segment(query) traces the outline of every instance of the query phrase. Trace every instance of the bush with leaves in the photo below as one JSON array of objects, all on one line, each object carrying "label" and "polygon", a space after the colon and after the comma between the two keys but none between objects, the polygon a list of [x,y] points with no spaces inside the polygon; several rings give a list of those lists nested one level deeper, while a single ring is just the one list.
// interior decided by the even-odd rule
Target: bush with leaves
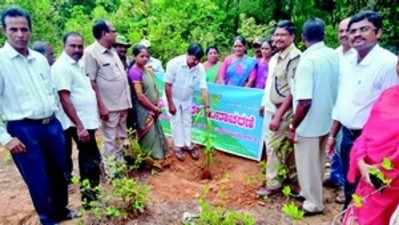
[{"label": "bush with leaves", "polygon": [[191,221],[185,222],[184,225],[255,225],[256,221],[251,215],[237,211],[232,210],[228,210],[224,208],[220,207],[215,207],[202,200],[199,201],[201,211],[197,219]]},{"label": "bush with leaves", "polygon": [[281,209],[284,216],[288,219],[291,224],[293,224],[297,221],[302,221],[304,216],[304,211],[297,206],[294,202],[288,200],[293,196],[291,187],[289,186],[284,186],[284,187],[282,190],[283,195],[286,197],[286,202],[287,203],[283,204],[282,209]]},{"label": "bush with leaves", "polygon": [[[116,174],[109,181],[109,183],[104,183],[94,189],[98,196],[96,200],[89,202],[83,202],[83,214],[87,216],[83,218],[85,223],[101,224],[105,224],[124,219],[137,216],[139,214],[144,212],[146,204],[148,202],[150,190],[148,186],[140,183],[133,178],[127,177],[128,171],[126,166],[120,166],[121,164],[115,161],[111,163],[116,166],[115,167]],[[85,180],[81,182],[81,192],[92,192],[94,188],[90,187],[90,183]],[[73,179],[74,183],[79,183],[79,178]]]}]

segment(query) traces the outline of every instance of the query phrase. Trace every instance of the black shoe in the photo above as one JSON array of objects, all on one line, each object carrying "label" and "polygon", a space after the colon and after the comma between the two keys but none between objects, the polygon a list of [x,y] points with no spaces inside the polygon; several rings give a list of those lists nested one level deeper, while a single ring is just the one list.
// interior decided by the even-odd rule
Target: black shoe
[{"label": "black shoe", "polygon": [[75,219],[81,217],[80,213],[74,210],[71,210],[69,209],[67,207],[62,215],[58,215],[55,220],[56,223],[61,223],[59,222]]},{"label": "black shoe", "polygon": [[340,185],[334,182],[330,179],[327,179],[323,181],[323,186],[326,187],[334,189],[339,189],[340,187]]}]

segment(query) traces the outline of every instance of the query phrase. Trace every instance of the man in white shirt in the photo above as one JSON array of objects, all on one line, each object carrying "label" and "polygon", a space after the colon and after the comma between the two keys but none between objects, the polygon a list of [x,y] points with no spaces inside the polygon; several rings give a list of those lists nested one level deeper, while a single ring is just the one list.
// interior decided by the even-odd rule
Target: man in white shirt
[{"label": "man in white shirt", "polygon": [[[64,130],[67,145],[68,171],[70,178],[73,167],[72,160],[72,138],[77,145],[79,152],[78,158],[79,162],[80,177],[81,181],[88,180],[92,189],[98,186],[100,177],[100,170],[101,156],[96,142],[95,133],[99,126],[99,117],[98,113],[95,93],[91,85],[90,79],[85,75],[81,59],[83,55],[83,38],[79,33],[71,32],[65,35],[63,39],[64,45],[64,51],[56,61],[51,70],[53,78],[60,100],[63,109],[57,116],[61,122]],[[96,199],[96,192],[84,189],[82,193],[82,201],[87,204]]]},{"label": "man in white shirt", "polygon": [[175,147],[175,154],[177,158],[182,161],[184,160],[184,151],[188,151],[193,159],[198,160],[199,158],[199,151],[192,146],[191,139],[192,116],[193,94],[196,89],[200,89],[207,114],[209,109],[207,89],[206,76],[205,70],[200,61],[204,54],[202,47],[198,44],[194,43],[188,47],[187,54],[176,57],[168,62],[167,67],[165,90],[168,103],[169,111],[172,116],[171,123],[172,131],[172,135]]},{"label": "man in white shirt", "polygon": [[344,208],[346,208],[352,199],[352,195],[356,187],[356,184],[351,184],[347,181],[346,176],[348,170],[350,151],[354,142],[360,134],[363,127],[368,117],[373,104],[384,90],[394,85],[399,83],[396,73],[396,67],[397,58],[394,54],[379,46],[378,41],[382,34],[382,18],[379,13],[372,11],[362,11],[352,17],[348,26],[349,38],[351,45],[357,52],[357,56],[352,59],[342,67],[339,82],[339,88],[338,97],[332,114],[334,122],[331,128],[326,147],[328,153],[332,152],[335,142],[335,138],[342,125],[342,139],[340,144],[341,156],[345,178],[345,183],[344,187],[345,195],[345,203]]},{"label": "man in white shirt", "polygon": [[[345,64],[349,62],[351,58],[356,57],[356,51],[350,46],[348,34],[347,30],[350,19],[350,17],[344,19],[339,23],[338,30],[338,39],[341,45],[335,50],[338,53],[340,69]],[[330,173],[328,177],[324,182],[324,186],[335,187],[333,188],[343,189],[344,182],[345,180],[342,167],[342,164],[339,153],[339,144],[336,144],[335,147],[336,151],[332,157],[331,162],[331,169]],[[345,200],[343,191],[340,191],[336,199],[336,203],[344,203]],[[342,136],[341,131],[337,135],[338,143]]]},{"label": "man in white shirt", "polygon": [[333,49],[329,48],[324,44],[325,26],[324,22],[318,18],[307,19],[303,26],[302,38],[307,49],[303,52],[294,77],[292,90],[294,114],[292,121],[289,127],[289,138],[295,145],[295,159],[301,195],[305,198],[302,207],[306,214],[311,214],[320,213],[324,210],[323,199],[323,191],[322,180],[324,173],[325,152],[324,144],[327,138],[328,133],[332,123],[331,114],[337,95],[339,67],[338,55]]},{"label": "man in white shirt", "polygon": [[11,7],[3,11],[1,15],[2,27],[7,40],[0,52],[0,144],[9,150],[14,161],[29,190],[32,201],[41,223],[45,225],[53,225],[59,222],[77,216],[66,208],[68,201],[68,184],[66,176],[66,164],[65,141],[61,125],[54,115],[58,109],[57,104],[57,95],[51,80],[49,64],[44,56],[39,53],[28,48],[28,44],[31,36],[31,18],[27,12],[17,7]]}]

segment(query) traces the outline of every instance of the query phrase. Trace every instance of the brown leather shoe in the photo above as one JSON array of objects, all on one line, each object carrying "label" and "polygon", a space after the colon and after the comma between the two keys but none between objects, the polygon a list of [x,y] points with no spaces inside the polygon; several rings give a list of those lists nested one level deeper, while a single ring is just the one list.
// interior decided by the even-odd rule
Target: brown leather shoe
[{"label": "brown leather shoe", "polygon": [[184,161],[185,159],[185,157],[184,153],[181,148],[177,147],[175,147],[175,154],[176,158],[180,161]]}]

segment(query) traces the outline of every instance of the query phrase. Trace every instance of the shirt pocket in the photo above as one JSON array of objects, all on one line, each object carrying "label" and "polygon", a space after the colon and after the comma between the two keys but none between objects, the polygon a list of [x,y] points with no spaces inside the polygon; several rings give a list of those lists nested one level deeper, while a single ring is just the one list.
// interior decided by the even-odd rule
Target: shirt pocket
[{"label": "shirt pocket", "polygon": [[373,81],[365,79],[358,79],[354,85],[356,87],[354,91],[354,94],[353,103],[358,106],[363,106],[367,105],[367,103],[373,100],[373,94],[375,93]]},{"label": "shirt pocket", "polygon": [[120,73],[118,70],[116,63],[111,61],[105,61],[100,63],[100,68],[98,72],[99,74],[97,75],[103,79],[103,80],[112,81],[121,79]]}]

